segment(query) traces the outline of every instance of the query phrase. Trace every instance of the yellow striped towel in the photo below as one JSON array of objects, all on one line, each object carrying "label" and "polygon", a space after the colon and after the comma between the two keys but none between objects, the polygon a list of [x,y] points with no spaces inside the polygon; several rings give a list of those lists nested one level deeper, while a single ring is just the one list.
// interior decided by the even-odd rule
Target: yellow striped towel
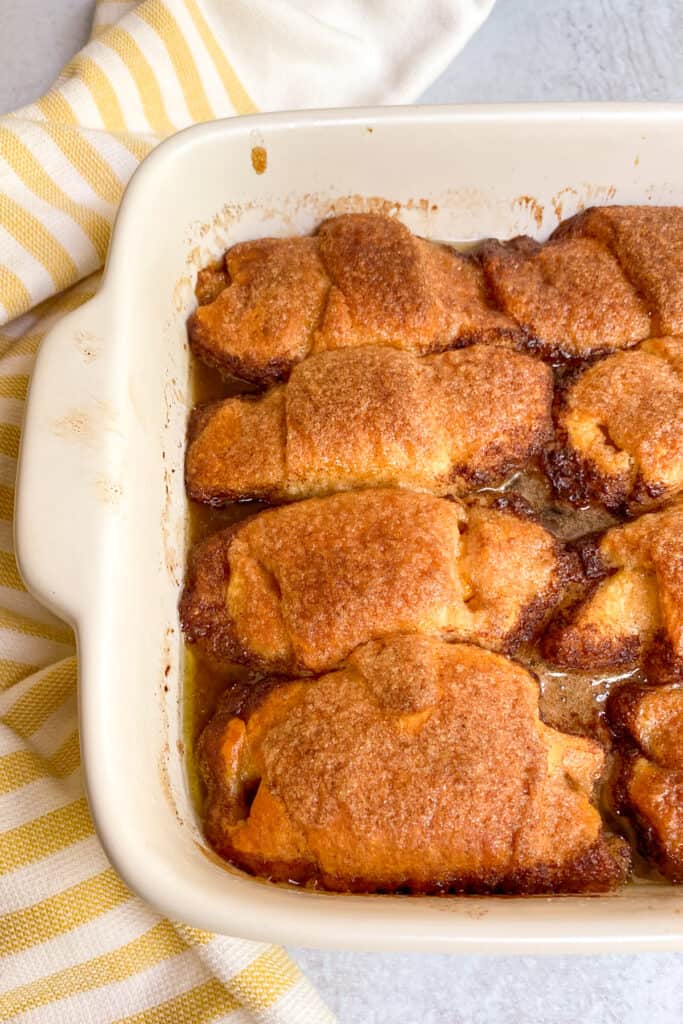
[{"label": "yellow striped towel", "polygon": [[0,121],[0,914],[0,1020],[40,1024],[121,1021],[177,1024],[213,1021],[324,1024],[333,1017],[282,949],[206,933],[162,919],[128,891],[106,860],[94,834],[83,793],[76,722],[76,665],[72,632],[30,597],[17,573],[12,542],[13,489],[24,399],[34,357],[43,335],[59,317],[94,295],[120,193],[139,162],[160,139],[190,123],[263,109],[307,106],[311,93],[321,105],[413,99],[442,68],[485,17],[494,0],[366,0],[352,5],[343,0],[98,0],[91,42],[69,63],[45,98]]}]

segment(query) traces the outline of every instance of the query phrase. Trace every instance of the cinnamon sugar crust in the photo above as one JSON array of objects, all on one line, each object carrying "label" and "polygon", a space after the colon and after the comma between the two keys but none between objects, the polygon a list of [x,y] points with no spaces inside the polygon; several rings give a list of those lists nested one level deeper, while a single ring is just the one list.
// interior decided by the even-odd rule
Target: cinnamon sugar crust
[{"label": "cinnamon sugar crust", "polygon": [[528,345],[547,357],[572,359],[583,358],[631,346],[650,335],[650,322],[647,309],[622,272],[617,261],[603,245],[593,239],[567,238],[540,244],[526,235],[503,242],[491,239],[481,248],[480,257],[490,289],[501,309],[520,324],[528,338]]},{"label": "cinnamon sugar crust", "polygon": [[329,890],[372,892],[597,892],[612,889],[626,878],[630,858],[624,842],[607,838],[591,798],[605,761],[601,746],[594,741],[557,732],[539,721],[537,683],[523,667],[476,647],[414,636],[389,638],[360,647],[340,670],[314,679],[280,683],[265,690],[249,712],[236,715],[228,702],[206,729],[200,744],[200,765],[208,790],[205,823],[208,838],[217,851],[243,868],[276,880],[316,883]]},{"label": "cinnamon sugar crust", "polygon": [[318,326],[329,293],[329,281],[319,255],[317,239],[308,236],[285,239],[268,238],[237,244],[226,253],[225,260],[229,283],[212,302],[199,306],[188,322],[188,331],[192,350],[196,356],[209,365],[249,381],[265,384],[285,377],[293,365],[309,353],[313,334]]},{"label": "cinnamon sugar crust", "polygon": [[538,452],[551,436],[552,373],[548,367],[526,355],[501,348],[479,345],[423,358],[389,348],[371,347],[324,352],[310,357],[294,368],[288,383],[272,389],[260,398],[229,398],[201,411],[193,422],[186,462],[186,478],[189,497],[212,504],[247,498],[282,502],[358,487],[401,486],[443,494],[462,494],[473,488],[498,483]]},{"label": "cinnamon sugar crust", "polygon": [[407,491],[379,489],[344,493],[266,511],[208,539],[193,550],[180,610],[186,637],[214,656],[288,674],[319,672],[339,664],[359,643],[404,631],[476,641],[495,649],[509,651],[532,636],[549,609],[560,599],[571,576],[571,564],[559,543],[543,527],[508,510],[478,507]]},{"label": "cinnamon sugar crust", "polygon": [[652,316],[652,333],[656,335],[683,334],[683,207],[611,206],[590,208],[563,222],[553,234],[552,238],[592,238],[606,245],[617,258],[625,274],[646,302]]}]

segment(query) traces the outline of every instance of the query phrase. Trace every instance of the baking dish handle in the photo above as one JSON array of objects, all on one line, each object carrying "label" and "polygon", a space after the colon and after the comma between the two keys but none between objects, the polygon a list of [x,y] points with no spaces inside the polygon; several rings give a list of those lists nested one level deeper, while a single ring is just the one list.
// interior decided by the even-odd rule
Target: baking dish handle
[{"label": "baking dish handle", "polygon": [[38,600],[56,614],[74,624],[94,600],[98,575],[105,557],[108,522],[116,512],[115,489],[111,483],[121,441],[112,412],[114,404],[108,400],[112,384],[110,360],[101,333],[101,294],[60,320],[45,337],[39,350],[30,384],[20,446],[15,511],[15,541],[19,570],[28,588]]}]

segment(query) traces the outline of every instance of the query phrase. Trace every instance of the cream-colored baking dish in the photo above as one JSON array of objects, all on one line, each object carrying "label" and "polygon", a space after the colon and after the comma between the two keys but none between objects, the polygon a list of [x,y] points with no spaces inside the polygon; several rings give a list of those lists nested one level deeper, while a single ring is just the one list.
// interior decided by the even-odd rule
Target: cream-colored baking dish
[{"label": "cream-colored baking dish", "polygon": [[[183,488],[183,447],[189,403],[185,321],[194,304],[193,287],[197,269],[236,241],[309,230],[330,212],[365,209],[393,210],[414,231],[431,238],[464,240],[526,232],[544,238],[560,218],[592,203],[683,203],[683,107],[584,105],[564,106],[407,108],[278,114],[221,121],[189,129],[163,144],[144,163],[129,186],[119,215],[103,286],[95,299],[63,320],[43,343],[32,381],[22,444],[16,525],[21,572],[33,594],[75,626],[79,643],[81,740],[90,804],[100,838],[112,862],[129,885],[167,915],[217,932],[302,945],[446,951],[548,952],[679,948],[683,943],[683,891],[649,883],[634,884],[618,895],[589,898],[443,898],[331,895],[269,885],[231,870],[207,849],[189,798],[182,751],[182,646],[176,609],[183,571],[187,508]],[[266,171],[252,161],[255,146],[267,154]]]}]

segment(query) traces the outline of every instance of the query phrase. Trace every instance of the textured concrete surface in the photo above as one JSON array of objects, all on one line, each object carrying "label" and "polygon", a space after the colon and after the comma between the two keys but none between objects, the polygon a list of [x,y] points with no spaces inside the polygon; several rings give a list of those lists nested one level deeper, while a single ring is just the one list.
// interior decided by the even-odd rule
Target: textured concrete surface
[{"label": "textured concrete surface", "polygon": [[[630,1024],[679,1024],[683,1016],[683,956],[671,954],[588,957],[492,957],[349,953],[291,950],[338,1015],[341,1024]],[[425,102],[479,102],[561,100],[683,100],[683,3],[623,0],[499,0],[490,20],[423,98]],[[86,37],[93,0],[0,0],[0,110],[12,109],[39,96]]]}]

